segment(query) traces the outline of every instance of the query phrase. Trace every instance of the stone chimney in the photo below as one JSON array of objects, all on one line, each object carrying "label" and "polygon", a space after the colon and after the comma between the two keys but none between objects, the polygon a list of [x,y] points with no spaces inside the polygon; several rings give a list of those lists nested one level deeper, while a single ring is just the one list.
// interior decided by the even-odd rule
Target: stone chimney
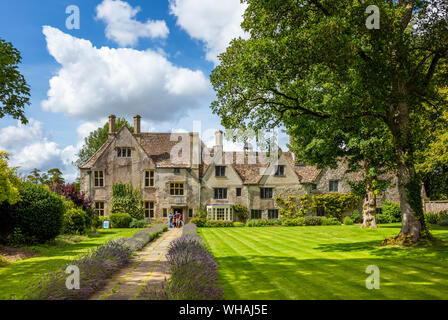
[{"label": "stone chimney", "polygon": [[134,118],[134,134],[140,134],[141,132],[141,124],[140,126],[141,122],[141,116],[139,115],[135,115]]},{"label": "stone chimney", "polygon": [[221,147],[222,149],[223,143],[223,132],[220,130],[219,130],[215,132],[215,144],[217,147]]},{"label": "stone chimney", "polygon": [[109,135],[111,135],[115,134],[115,122],[116,116],[114,115],[109,115],[109,132],[108,130]]}]

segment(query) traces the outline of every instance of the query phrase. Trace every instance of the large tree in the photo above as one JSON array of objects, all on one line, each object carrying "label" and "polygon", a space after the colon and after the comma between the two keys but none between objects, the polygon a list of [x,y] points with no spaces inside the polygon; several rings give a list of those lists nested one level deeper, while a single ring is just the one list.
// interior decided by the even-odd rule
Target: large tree
[{"label": "large tree", "polygon": [[[79,166],[91,158],[96,151],[107,141],[108,137],[108,123],[105,123],[105,125],[91,132],[84,140],[84,144],[80,151],[78,152],[77,156],[77,160],[75,161],[75,165]],[[133,132],[133,128],[126,119],[119,117],[121,118],[117,118],[115,127],[117,133],[125,124]]]},{"label": "large tree", "polygon": [[7,113],[16,119],[20,119],[23,124],[28,122],[25,116],[24,111],[25,106],[29,104],[30,90],[23,76],[18,69],[18,64],[21,63],[21,56],[19,51],[10,43],[0,39],[0,118],[4,117]]},{"label": "large tree", "polygon": [[[217,94],[217,100],[212,103],[212,110],[221,116],[223,125],[228,128],[249,126],[257,129],[273,127],[283,123],[287,129],[301,127],[310,128],[312,124],[327,120],[327,132],[338,130],[341,122],[365,122],[371,129],[376,121],[384,126],[390,136],[390,147],[393,151],[391,166],[397,174],[402,212],[402,230],[396,238],[400,241],[415,241],[428,234],[425,226],[420,193],[421,185],[415,170],[415,149],[419,140],[419,130],[413,130],[411,123],[417,114],[425,118],[432,118],[438,109],[447,107],[446,101],[434,87],[446,84],[447,80],[446,68],[448,47],[447,16],[447,3],[438,1],[371,1],[367,4],[353,0],[243,0],[249,4],[241,27],[251,35],[249,39],[235,39],[220,57],[220,63],[212,73],[211,80]],[[377,5],[380,15],[380,29],[368,29],[366,9],[370,5]],[[295,137],[299,144],[303,136],[302,148],[310,147],[307,137],[312,133],[306,131]]]}]

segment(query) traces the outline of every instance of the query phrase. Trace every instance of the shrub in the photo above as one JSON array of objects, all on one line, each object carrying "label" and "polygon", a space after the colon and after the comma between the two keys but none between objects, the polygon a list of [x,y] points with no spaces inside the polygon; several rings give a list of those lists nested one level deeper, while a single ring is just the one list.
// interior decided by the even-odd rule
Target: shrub
[{"label": "shrub", "polygon": [[[25,300],[51,300],[74,299],[87,299],[106,284],[108,278],[131,261],[132,253],[143,248],[149,242],[156,238],[158,235],[167,230],[167,226],[163,225],[158,225],[153,227],[138,231],[132,238],[123,238],[116,240],[112,240],[82,256],[73,260],[63,267],[53,272],[48,273],[30,284],[24,297]],[[78,266],[80,273],[80,290],[68,290],[66,287],[66,280],[68,276],[65,271],[69,265],[73,265]]]},{"label": "shrub", "polygon": [[448,219],[442,219],[439,223],[440,226],[448,226]]},{"label": "shrub", "polygon": [[199,236],[191,235],[185,235],[171,242],[167,254],[167,258],[170,268],[171,277],[165,287],[166,293],[166,298],[172,300],[217,300],[223,298],[223,291],[218,282],[218,266],[213,256],[208,250]]},{"label": "shrub", "polygon": [[232,221],[222,220],[208,220],[205,224],[204,226],[207,227],[233,227],[233,223]]},{"label": "shrub", "polygon": [[144,220],[139,220],[132,218],[132,220],[129,226],[131,228],[142,228],[146,227],[148,223]]},{"label": "shrub", "polygon": [[190,223],[192,223],[196,225],[198,227],[204,227],[206,223],[207,222],[205,218],[199,217],[195,217],[191,219],[190,218]]},{"label": "shrub", "polygon": [[301,197],[289,195],[286,200],[279,196],[275,197],[275,201],[279,208],[280,217],[282,220],[289,219],[294,219],[298,217],[303,217],[306,213],[306,207],[308,201],[306,197]]},{"label": "shrub", "polygon": [[333,217],[323,217],[321,218],[322,222],[322,225],[341,225],[341,222],[335,218]]},{"label": "shrub", "polygon": [[[25,300],[52,300],[75,299],[87,299],[106,284],[106,280],[113,274],[125,265],[130,262],[132,251],[124,245],[120,238],[119,240],[111,240],[104,245],[98,247],[87,254],[73,260],[63,267],[53,272],[45,274],[35,281],[30,284],[24,297]],[[80,272],[80,290],[69,290],[66,286],[66,280],[68,276],[65,271],[69,265],[74,265],[78,267]]]},{"label": "shrub", "polygon": [[428,212],[424,214],[425,220],[426,223],[433,224],[437,224],[439,220],[439,215],[433,212]]},{"label": "shrub", "polygon": [[390,223],[396,222],[400,222],[402,218],[401,217],[401,208],[399,203],[397,203],[389,201],[384,201],[383,203],[382,210],[382,214],[388,216],[389,218]]},{"label": "shrub", "polygon": [[361,215],[358,211],[354,211],[351,216],[351,220],[352,219],[354,223],[362,223],[363,221],[362,213]]},{"label": "shrub", "polygon": [[346,216],[348,217],[345,217],[343,221],[344,225],[353,225],[354,222],[353,221],[350,217]]},{"label": "shrub", "polygon": [[129,228],[132,219],[131,215],[130,215],[126,213],[116,213],[109,215],[109,217],[108,217],[111,223],[111,227],[114,228]]},{"label": "shrub", "polygon": [[168,230],[168,227],[165,225],[155,225],[155,226],[143,229],[134,234],[131,238],[124,238],[123,241],[124,245],[131,249],[133,252],[140,250],[148,243],[159,236],[162,233]]},{"label": "shrub", "polygon": [[317,216],[306,216],[305,219],[305,225],[308,226],[313,226],[322,225],[322,218]]},{"label": "shrub", "polygon": [[359,202],[359,198],[355,195],[351,193],[331,193],[327,194],[321,194],[312,196],[312,201],[311,208],[314,209],[320,208],[324,208],[327,216],[330,217],[334,217],[339,220],[341,220],[344,213],[348,210],[353,210],[358,206]]},{"label": "shrub", "polygon": [[376,220],[377,224],[385,224],[393,222],[391,221],[391,217],[389,215],[381,214],[376,214]]},{"label": "shrub", "polygon": [[444,210],[439,212],[438,213],[438,222],[439,222],[444,219],[448,219],[448,210]]},{"label": "shrub", "polygon": [[64,203],[58,195],[52,192],[46,186],[36,185],[26,182],[20,192],[23,200],[13,205],[7,205],[2,215],[2,223],[5,227],[1,230],[8,235],[12,233],[14,229],[20,229],[24,243],[42,243],[48,240],[54,239],[61,231],[63,223],[64,207]]},{"label": "shrub", "polygon": [[118,184],[113,184],[112,190],[111,213],[121,213],[125,212],[131,215],[131,217],[140,220],[144,218],[144,212],[143,203],[141,198],[139,189],[133,189],[131,184],[116,183]]},{"label": "shrub", "polygon": [[197,226],[193,223],[189,223],[184,226],[182,231],[182,235],[197,235]]},{"label": "shrub", "polygon": [[246,207],[239,204],[236,204],[232,206],[234,214],[240,222],[246,222],[248,218],[248,214],[247,209]]},{"label": "shrub", "polygon": [[234,222],[233,225],[235,227],[244,227],[246,224],[243,222]]},{"label": "shrub", "polygon": [[88,221],[87,214],[81,209],[73,208],[68,210],[64,213],[63,228],[63,233],[68,234],[84,234],[87,229],[87,219]]},{"label": "shrub", "polygon": [[283,225],[286,226],[304,226],[305,224],[305,217],[296,217],[298,218],[291,219],[287,219],[283,221]]}]

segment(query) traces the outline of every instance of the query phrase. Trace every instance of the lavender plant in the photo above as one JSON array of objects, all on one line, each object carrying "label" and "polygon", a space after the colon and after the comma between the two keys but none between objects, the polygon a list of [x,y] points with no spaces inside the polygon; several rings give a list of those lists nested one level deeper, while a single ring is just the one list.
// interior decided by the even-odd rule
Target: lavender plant
[{"label": "lavender plant", "polygon": [[[132,253],[142,249],[149,242],[156,238],[158,235],[167,230],[166,226],[160,225],[140,230],[132,238],[123,238],[116,240],[112,240],[90,251],[86,254],[71,261],[67,264],[60,267],[55,271],[45,274],[29,285],[27,293],[24,297],[25,300],[64,300],[87,299],[105,285],[108,278],[130,262],[132,257]],[[80,272],[80,289],[72,290],[67,289],[66,284],[66,280],[68,276],[65,271],[70,264],[78,267]]]}]

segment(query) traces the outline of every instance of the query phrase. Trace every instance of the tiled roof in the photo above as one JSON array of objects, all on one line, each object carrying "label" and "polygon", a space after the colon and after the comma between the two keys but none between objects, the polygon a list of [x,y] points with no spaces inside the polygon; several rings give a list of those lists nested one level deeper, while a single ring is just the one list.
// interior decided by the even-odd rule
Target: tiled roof
[{"label": "tiled roof", "polygon": [[92,168],[95,163],[98,159],[112,142],[113,142],[114,138],[110,136],[109,136],[105,143],[98,149],[90,159],[83,164],[78,167],[82,169],[87,169]]},{"label": "tiled roof", "polygon": [[316,167],[318,166],[306,165],[297,165],[294,160],[291,152],[284,152],[283,154],[296,173],[301,183],[309,183],[314,182],[317,177],[321,171],[321,170]]},{"label": "tiled roof", "polygon": [[[180,140],[180,136],[178,141],[170,141],[171,133],[140,133],[140,144],[145,151],[151,159],[155,162],[156,166],[161,167],[188,167],[191,165],[187,162],[183,163],[172,163],[170,154],[172,149]],[[193,134],[191,133],[176,133],[176,135],[180,135],[182,138],[182,140],[187,139]]]}]

